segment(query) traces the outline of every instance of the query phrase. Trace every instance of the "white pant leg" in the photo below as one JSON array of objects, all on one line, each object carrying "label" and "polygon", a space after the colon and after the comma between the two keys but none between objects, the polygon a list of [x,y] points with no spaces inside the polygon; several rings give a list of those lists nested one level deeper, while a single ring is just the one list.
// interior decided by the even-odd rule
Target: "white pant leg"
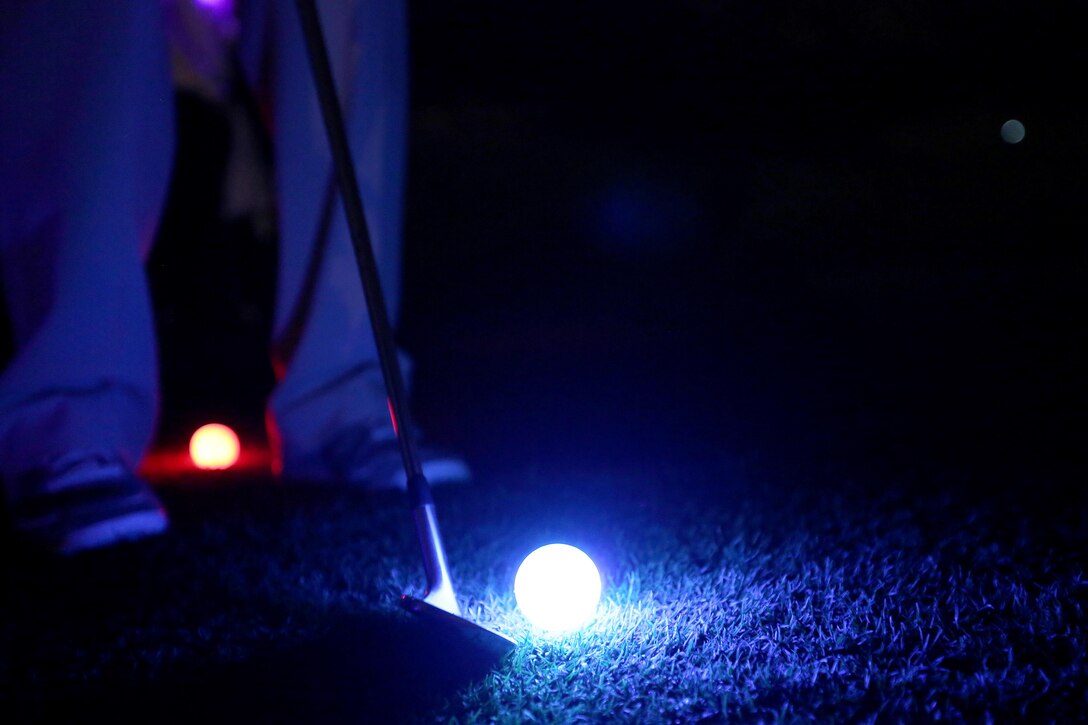
[{"label": "white pant leg", "polygon": [[142,262],[150,246],[167,185],[174,140],[171,84],[158,3],[145,0],[23,0],[5,3],[0,13],[0,91],[5,99],[0,110],[0,268],[16,341],[16,355],[0,376],[0,473],[6,480],[61,455],[83,452],[118,454],[135,467],[151,441],[157,406],[154,334]]},{"label": "white pant leg", "polygon": [[[273,340],[280,380],[268,404],[282,465],[289,473],[322,475],[319,450],[339,432],[352,425],[389,426],[385,391],[345,218],[338,196],[333,200],[333,214],[324,243],[318,242],[323,207],[332,172],[332,161],[294,2],[274,0],[260,8],[268,12],[267,28],[272,52],[273,125],[281,225],[281,243]],[[395,315],[400,291],[400,263],[407,132],[407,16],[402,0],[358,0],[318,3],[334,73],[339,87],[369,229],[389,310]],[[254,42],[243,36],[241,44],[245,63],[252,71]],[[256,10],[242,20],[243,34],[255,31],[246,22],[261,15]]]}]

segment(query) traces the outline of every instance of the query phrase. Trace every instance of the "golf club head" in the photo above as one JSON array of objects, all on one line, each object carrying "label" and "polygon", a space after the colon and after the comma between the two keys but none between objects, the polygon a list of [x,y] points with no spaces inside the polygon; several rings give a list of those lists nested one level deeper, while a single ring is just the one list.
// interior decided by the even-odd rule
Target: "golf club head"
[{"label": "golf club head", "polygon": [[421,618],[427,625],[436,638],[442,639],[445,643],[461,652],[471,651],[489,659],[497,661],[514,649],[516,644],[512,639],[491,631],[464,618],[457,616],[415,597],[404,595],[401,600],[401,606]]}]

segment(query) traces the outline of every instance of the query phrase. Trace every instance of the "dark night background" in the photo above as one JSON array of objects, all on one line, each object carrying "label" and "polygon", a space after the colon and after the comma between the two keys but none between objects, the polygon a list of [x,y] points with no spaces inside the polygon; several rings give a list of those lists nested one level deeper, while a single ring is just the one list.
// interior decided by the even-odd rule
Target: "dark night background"
[{"label": "dark night background", "polygon": [[[477,467],[548,463],[629,464],[722,454],[909,477],[924,472],[997,486],[1035,486],[1073,478],[1084,434],[1082,294],[1087,103],[1075,3],[717,3],[413,3],[412,135],[401,343],[416,357],[416,414],[431,437],[460,448]],[[230,140],[223,111],[182,97],[180,145],[173,194],[153,262],[166,391],[163,442],[177,442],[212,410],[259,438],[262,400],[271,383],[265,352],[275,244],[246,223],[223,223],[214,212],[215,179]],[[1011,117],[1026,124],[1025,141],[1004,144],[998,130]]]}]

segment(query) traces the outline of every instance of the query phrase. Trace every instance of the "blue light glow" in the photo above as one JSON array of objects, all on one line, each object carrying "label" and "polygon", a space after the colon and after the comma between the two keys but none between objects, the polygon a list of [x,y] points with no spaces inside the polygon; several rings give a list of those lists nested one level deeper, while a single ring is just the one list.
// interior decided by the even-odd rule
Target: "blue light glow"
[{"label": "blue light glow", "polygon": [[590,557],[575,547],[564,544],[551,544],[537,549],[527,556],[517,571],[514,584],[514,592],[519,609],[531,624],[549,633],[562,633],[577,629],[589,622],[595,614],[602,590],[600,574]]}]

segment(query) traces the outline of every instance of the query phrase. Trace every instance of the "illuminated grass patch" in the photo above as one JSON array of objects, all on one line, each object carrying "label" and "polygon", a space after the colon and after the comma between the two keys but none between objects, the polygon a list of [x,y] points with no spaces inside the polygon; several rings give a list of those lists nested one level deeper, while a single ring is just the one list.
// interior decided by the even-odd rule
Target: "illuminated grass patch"
[{"label": "illuminated grass patch", "polygon": [[1003,538],[1001,518],[948,497],[911,510],[910,502],[889,497],[872,503],[849,502],[843,497],[804,497],[784,505],[761,496],[710,511],[701,505],[679,506],[663,521],[660,509],[629,521],[631,531],[642,531],[639,541],[617,534],[618,565],[608,572],[600,613],[591,625],[556,642],[535,636],[522,622],[508,596],[491,597],[470,608],[481,621],[521,642],[511,660],[442,713],[470,721],[545,721],[612,718],[692,721],[721,717],[749,720],[788,719],[960,718],[1078,711],[1084,675],[1084,608],[1088,585],[1077,562],[1022,534],[1015,541]]},{"label": "illuminated grass patch", "polygon": [[[438,494],[451,564],[467,616],[518,641],[516,651],[489,674],[412,713],[421,720],[471,722],[795,720],[1075,719],[1086,711],[1085,618],[1088,584],[1079,555],[1085,536],[1073,507],[1029,516],[1006,504],[978,502],[956,495],[911,498],[903,494],[795,490],[726,482],[724,490],[676,496],[675,479],[667,474],[632,476],[524,477]],[[295,493],[256,487],[202,492],[167,490],[179,526],[172,540],[87,560],[62,573],[10,559],[5,638],[30,653],[5,681],[4,697],[24,703],[79,686],[155,679],[173,667],[247,661],[263,645],[287,646],[314,638],[342,615],[397,613],[396,598],[422,585],[412,532],[399,497],[369,499],[326,492]],[[598,613],[585,629],[557,637],[540,636],[517,610],[512,589],[514,573],[524,555],[546,541],[569,540],[591,554],[605,584]],[[80,590],[85,612],[70,614],[71,590]],[[118,562],[140,573],[136,585],[116,571]]]}]

